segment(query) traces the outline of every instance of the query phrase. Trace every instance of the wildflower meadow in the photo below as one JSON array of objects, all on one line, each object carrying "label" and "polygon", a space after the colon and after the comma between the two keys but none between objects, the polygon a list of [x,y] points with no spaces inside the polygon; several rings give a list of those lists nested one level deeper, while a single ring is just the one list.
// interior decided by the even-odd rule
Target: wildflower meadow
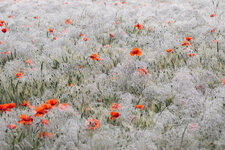
[{"label": "wildflower meadow", "polygon": [[225,0],[0,0],[0,150],[225,150]]}]

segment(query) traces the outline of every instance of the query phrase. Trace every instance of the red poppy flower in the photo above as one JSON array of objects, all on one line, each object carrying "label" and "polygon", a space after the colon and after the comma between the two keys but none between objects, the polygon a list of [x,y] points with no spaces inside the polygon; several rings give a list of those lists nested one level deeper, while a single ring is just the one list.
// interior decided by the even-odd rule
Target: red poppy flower
[{"label": "red poppy flower", "polygon": [[109,34],[110,37],[114,37],[114,35],[113,34]]},{"label": "red poppy flower", "polygon": [[143,109],[143,105],[139,105],[139,104],[134,107],[137,109]]},{"label": "red poppy flower", "polygon": [[188,41],[191,41],[193,39],[190,37],[186,37],[187,42]]},{"label": "red poppy flower", "polygon": [[225,85],[225,79],[222,80],[223,85]]},{"label": "red poppy flower", "polygon": [[8,124],[7,128],[8,126],[8,129],[16,129],[16,125],[14,124]]},{"label": "red poppy flower", "polygon": [[121,115],[117,112],[110,112],[111,115],[110,120],[114,120],[112,119],[119,117]]},{"label": "red poppy flower", "polygon": [[33,116],[38,117],[45,115],[47,113],[47,109],[46,111],[43,107],[37,107],[35,108],[36,114]]},{"label": "red poppy flower", "polygon": [[95,53],[94,53],[90,56],[89,56],[91,59],[95,61],[95,60],[100,61],[102,59],[98,58],[97,59],[98,55]]},{"label": "red poppy flower", "polygon": [[8,32],[7,31],[7,29],[6,28],[2,28],[1,32],[2,31],[4,33]]},{"label": "red poppy flower", "polygon": [[32,66],[32,60],[29,59],[24,62],[30,66],[31,64]]},{"label": "red poppy flower", "polygon": [[71,23],[70,19],[66,19],[65,24],[70,24]]},{"label": "red poppy flower", "polygon": [[88,38],[83,38],[84,41],[88,41]]},{"label": "red poppy flower", "polygon": [[167,52],[168,53],[172,52],[172,49],[168,49],[166,50]]},{"label": "red poppy flower", "polygon": [[19,72],[17,73],[16,74],[17,79],[18,78],[22,78],[22,74],[23,73]]},{"label": "red poppy flower", "polygon": [[32,17],[35,19],[37,19],[37,16]]},{"label": "red poppy flower", "polygon": [[183,41],[182,44],[182,46],[188,46],[190,44],[186,41]]},{"label": "red poppy flower", "polygon": [[15,107],[17,105],[14,103],[9,103],[8,105],[7,103],[7,108],[11,109]]},{"label": "red poppy flower", "polygon": [[25,107],[29,105],[28,104],[27,101],[23,100],[23,104],[20,104],[20,105]]},{"label": "red poppy flower", "polygon": [[140,56],[142,52],[138,49],[140,48],[133,48],[131,52],[130,53],[131,56],[134,56],[136,54],[138,56]]},{"label": "red poppy flower", "polygon": [[212,33],[216,31],[214,30],[213,28],[210,32]]},{"label": "red poppy flower", "polygon": [[133,27],[140,29],[138,30],[142,29],[142,27],[138,22],[137,25],[136,25]]},{"label": "red poppy flower", "polygon": [[56,37],[53,37],[53,40],[56,40]]},{"label": "red poppy flower", "polygon": [[38,137],[42,138],[41,137],[45,138],[46,136],[50,139],[52,139],[52,133],[50,132],[48,133],[44,131],[44,132],[38,134]]},{"label": "red poppy flower", "polygon": [[58,105],[58,108],[62,110],[64,109],[68,109],[69,105],[66,103],[62,103]]},{"label": "red poppy flower", "polygon": [[49,104],[54,108],[58,102],[57,99],[52,99],[48,100],[44,103]]},{"label": "red poppy flower", "polygon": [[53,29],[50,28],[48,29],[49,33],[53,33]]},{"label": "red poppy flower", "polygon": [[114,103],[111,107],[111,110],[117,110],[118,108],[122,108],[121,105],[120,107],[118,103]]},{"label": "red poppy flower", "polygon": [[82,36],[84,36],[84,34],[80,34],[80,38]]},{"label": "red poppy flower", "polygon": [[44,119],[42,120],[42,124],[47,125],[48,124],[48,120]]},{"label": "red poppy flower", "polygon": [[52,109],[53,108],[51,104],[44,104],[46,103],[40,105],[40,107],[42,107],[44,109],[49,110],[47,109]]},{"label": "red poppy flower", "polygon": [[32,116],[27,117],[26,115],[22,114],[19,116],[21,120],[17,122],[20,124],[26,124],[27,125],[33,122],[33,118],[30,117]]},{"label": "red poppy flower", "polygon": [[194,53],[190,53],[189,56],[190,57],[192,57],[196,55]]},{"label": "red poppy flower", "polygon": [[[140,68],[140,70],[138,71],[140,76],[143,76],[144,74],[147,75],[147,71],[144,68]],[[143,73],[145,73],[143,74]]]},{"label": "red poppy flower", "polygon": [[87,123],[86,128],[88,128],[90,130],[97,129],[100,123],[99,120],[92,118],[94,119],[89,119]]},{"label": "red poppy flower", "polygon": [[216,14],[211,14],[210,17],[214,17],[215,15]]}]

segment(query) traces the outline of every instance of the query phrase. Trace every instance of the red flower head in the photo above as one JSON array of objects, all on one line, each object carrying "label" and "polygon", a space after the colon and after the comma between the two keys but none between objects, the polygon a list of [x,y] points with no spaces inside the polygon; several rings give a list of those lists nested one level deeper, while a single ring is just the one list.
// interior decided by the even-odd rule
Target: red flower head
[{"label": "red flower head", "polygon": [[53,29],[50,28],[48,29],[49,33],[53,33]]},{"label": "red flower head", "polygon": [[46,111],[43,107],[37,107],[35,108],[36,114],[33,116],[38,117],[45,115],[47,113],[47,109]]},{"label": "red flower head", "polygon": [[22,106],[26,106],[24,107],[28,106],[28,105],[27,101],[23,100],[23,104],[19,104]]},{"label": "red flower head", "polygon": [[118,103],[114,103],[111,107],[111,110],[117,110],[118,108],[122,108],[121,105],[120,107]]},{"label": "red flower head", "polygon": [[49,104],[54,108],[58,102],[57,99],[52,99],[48,100],[44,103]]},{"label": "red flower head", "polygon": [[2,28],[1,32],[2,31],[4,33],[8,32],[7,31],[7,29],[6,28]]},{"label": "red flower head", "polygon": [[26,115],[22,114],[19,116],[21,120],[17,122],[20,124],[26,124],[27,125],[33,122],[33,118],[30,117],[32,116],[27,117]]},{"label": "red flower head", "polygon": [[97,59],[98,55],[95,53],[94,53],[90,56],[89,56],[91,59],[95,61],[95,60],[100,61],[102,59],[98,58]]},{"label": "red flower head", "polygon": [[140,56],[142,52],[138,49],[140,48],[133,48],[131,52],[130,53],[131,56],[134,56],[136,54],[138,56]]},{"label": "red flower head", "polygon": [[14,124],[8,124],[7,128],[8,126],[8,129],[16,129],[16,125]]},{"label": "red flower head", "polygon": [[193,39],[190,37],[186,37],[187,42],[188,41],[191,41]]},{"label": "red flower head", "polygon": [[186,41],[183,41],[182,44],[182,46],[188,46],[190,44]]},{"label": "red flower head", "polygon": [[171,53],[172,51],[172,49],[167,49],[167,51],[166,49],[167,53]]},{"label": "red flower head", "polygon": [[[144,68],[140,68],[140,70],[138,71],[139,72],[139,76],[143,76],[144,74],[147,75],[147,71]],[[143,73],[145,73],[143,74]]]},{"label": "red flower head", "polygon": [[83,38],[84,41],[88,41],[88,38]]},{"label": "red flower head", "polygon": [[70,19],[66,19],[65,24],[70,24],[71,23]]},{"label": "red flower head", "polygon": [[143,109],[143,105],[139,105],[139,104],[134,107],[137,109]]},{"label": "red flower head", "polygon": [[142,29],[142,27],[138,22],[137,25],[136,25],[133,27],[140,29],[138,30]]},{"label": "red flower head", "polygon": [[189,56],[190,57],[192,57],[196,55],[194,53],[190,53]]},{"label": "red flower head", "polygon": [[58,105],[58,108],[62,110],[67,109],[68,109],[69,105],[66,103],[62,103]]},{"label": "red flower head", "polygon": [[113,34],[109,34],[110,37],[114,37],[114,35]]},{"label": "red flower head", "polygon": [[99,120],[92,118],[94,119],[89,119],[87,123],[86,128],[89,128],[87,129],[92,130],[98,128],[99,124],[100,124]]},{"label": "red flower head", "polygon": [[112,119],[119,117],[121,115],[117,112],[110,112],[111,115],[110,120],[114,120]]},{"label": "red flower head", "polygon": [[210,17],[214,17],[215,15],[216,14],[211,14]]},{"label": "red flower head", "polygon": [[22,74],[23,73],[20,72],[16,73],[16,77],[19,79],[20,78],[22,78]]}]

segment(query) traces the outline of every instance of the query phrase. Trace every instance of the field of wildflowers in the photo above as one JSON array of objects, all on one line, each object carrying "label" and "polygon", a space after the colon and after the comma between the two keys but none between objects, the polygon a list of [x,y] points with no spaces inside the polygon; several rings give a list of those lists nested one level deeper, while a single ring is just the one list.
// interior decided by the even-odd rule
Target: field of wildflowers
[{"label": "field of wildflowers", "polygon": [[221,150],[225,149],[225,0],[0,0],[0,150]]}]

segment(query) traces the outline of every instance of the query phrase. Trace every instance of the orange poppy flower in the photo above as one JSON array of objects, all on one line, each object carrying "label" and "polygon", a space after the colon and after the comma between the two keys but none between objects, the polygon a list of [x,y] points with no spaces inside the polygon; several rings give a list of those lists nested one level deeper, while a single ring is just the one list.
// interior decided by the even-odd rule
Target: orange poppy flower
[{"label": "orange poppy flower", "polygon": [[53,108],[51,104],[44,104],[46,103],[40,105],[40,107],[42,107],[44,109],[49,110],[47,109],[52,109]]},{"label": "orange poppy flower", "polygon": [[7,108],[11,109],[15,107],[17,105],[14,103],[9,103],[8,105],[7,103]]},{"label": "orange poppy flower", "polygon": [[41,137],[45,138],[46,136],[50,139],[52,139],[52,133],[51,132],[47,133],[45,131],[43,132],[38,134],[38,137],[42,138]]},{"label": "orange poppy flower", "polygon": [[225,85],[225,79],[222,80],[223,85]]},{"label": "orange poppy flower", "polygon": [[19,72],[17,73],[16,74],[17,79],[18,78],[22,78],[22,74],[23,73]]},{"label": "orange poppy flower", "polygon": [[95,61],[95,60],[100,61],[102,59],[98,58],[97,59],[98,55],[95,53],[94,53],[90,56],[89,56],[91,59]]},{"label": "orange poppy flower", "polygon": [[137,109],[143,109],[143,105],[139,105],[139,104],[134,107]]},{"label": "orange poppy flower", "polygon": [[147,71],[143,68],[139,68],[141,69],[138,71],[140,76],[143,76],[143,72],[146,76],[147,75]]},{"label": "orange poppy flower", "polygon": [[32,60],[29,59],[24,62],[30,66],[31,64],[32,66]]},{"label": "orange poppy flower", "polygon": [[44,119],[42,120],[42,124],[48,125],[46,124],[48,124],[48,120]]},{"label": "orange poppy flower", "polygon": [[16,125],[14,124],[8,124],[7,128],[8,126],[8,129],[16,129]]},{"label": "orange poppy flower", "polygon": [[20,104],[20,105],[25,107],[29,105],[28,104],[27,101],[23,100],[23,104]]},{"label": "orange poppy flower", "polygon": [[136,25],[133,27],[140,29],[138,30],[142,29],[142,27],[138,22],[137,25]]},{"label": "orange poppy flower", "polygon": [[70,24],[71,23],[70,19],[66,19],[65,24]]},{"label": "orange poppy flower", "polygon": [[48,31],[51,33],[53,33],[53,29],[49,28]]},{"label": "orange poppy flower", "polygon": [[4,33],[8,32],[7,31],[7,29],[6,28],[2,28],[1,32],[2,31]]},{"label": "orange poppy flower", "polygon": [[19,116],[21,120],[17,122],[20,124],[26,124],[27,125],[33,122],[33,118],[30,117],[32,116],[27,117],[26,115],[22,114]]},{"label": "orange poppy flower", "polygon": [[48,112],[42,107],[37,107],[35,108],[36,114],[33,116],[38,117],[39,117],[44,115]]},{"label": "orange poppy flower", "polygon": [[214,17],[215,15],[216,14],[211,14],[210,17]]},{"label": "orange poppy flower", "polygon": [[0,107],[0,112],[2,112],[11,111],[8,109],[8,105],[6,104],[1,104]]},{"label": "orange poppy flower", "polygon": [[110,120],[114,120],[112,119],[119,117],[121,115],[117,112],[110,112],[111,115]]},{"label": "orange poppy flower", "polygon": [[183,41],[182,44],[182,46],[188,46],[190,44],[186,41]]},{"label": "orange poppy flower", "polygon": [[44,103],[49,104],[54,108],[58,102],[57,99],[52,99],[48,100]]},{"label": "orange poppy flower", "polygon": [[210,32],[212,33],[216,31],[214,30],[213,28]]},{"label": "orange poppy flower", "polygon": [[80,34],[80,37],[84,36],[84,34]]},{"label": "orange poppy flower", "polygon": [[194,53],[190,53],[189,56],[190,57],[192,57],[196,55]]},{"label": "orange poppy flower", "polygon": [[172,49],[168,49],[166,50],[167,52],[168,53],[172,52]]},{"label": "orange poppy flower", "polygon": [[99,120],[92,118],[94,119],[89,119],[87,123],[86,128],[89,128],[87,129],[92,130],[98,128],[99,124],[100,124]]},{"label": "orange poppy flower", "polygon": [[131,56],[134,56],[136,54],[138,56],[139,56],[143,53],[138,49],[140,48],[133,48],[131,52],[130,53]]},{"label": "orange poppy flower", "polygon": [[122,108],[121,105],[120,107],[118,103],[114,103],[111,107],[111,110],[117,110],[118,108]]},{"label": "orange poppy flower", "polygon": [[125,4],[124,0],[123,2],[122,0],[121,4]]},{"label": "orange poppy flower", "polygon": [[113,34],[109,34],[110,37],[114,37],[114,35]]},{"label": "orange poppy flower", "polygon": [[193,39],[190,37],[186,37],[187,42],[188,41],[191,41]]},{"label": "orange poppy flower", "polygon": [[84,41],[88,41],[88,38],[83,38]]},{"label": "orange poppy flower", "polygon": [[64,109],[68,109],[69,105],[66,103],[62,103],[58,105],[58,108],[62,110]]}]

